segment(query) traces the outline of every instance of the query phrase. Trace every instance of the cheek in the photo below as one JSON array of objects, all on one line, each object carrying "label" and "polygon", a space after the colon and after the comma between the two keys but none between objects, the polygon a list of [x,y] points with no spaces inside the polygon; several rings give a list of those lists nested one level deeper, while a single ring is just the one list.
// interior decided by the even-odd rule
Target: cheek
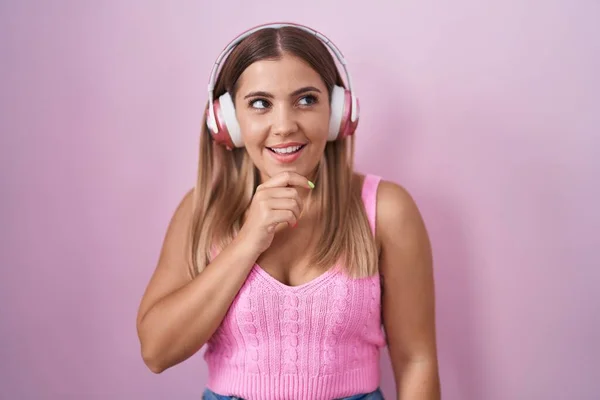
[{"label": "cheek", "polygon": [[309,137],[310,141],[316,144],[318,143],[324,146],[327,140],[329,128],[329,114],[323,114],[321,115],[317,115],[309,121],[307,121],[306,128],[307,136]]},{"label": "cheek", "polygon": [[252,146],[259,145],[264,142],[266,137],[267,127],[265,123],[262,118],[258,118],[241,113],[238,117],[238,122],[240,126],[242,137],[247,146]]}]

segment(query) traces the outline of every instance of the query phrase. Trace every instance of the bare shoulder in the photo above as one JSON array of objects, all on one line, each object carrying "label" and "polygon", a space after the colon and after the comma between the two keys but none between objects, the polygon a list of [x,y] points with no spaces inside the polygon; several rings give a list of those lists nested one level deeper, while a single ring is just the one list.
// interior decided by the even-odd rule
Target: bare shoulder
[{"label": "bare shoulder", "polygon": [[420,213],[417,205],[413,197],[405,187],[397,183],[387,180],[381,179],[377,193],[377,221],[379,226],[384,230],[390,226],[400,222],[416,218],[420,220]]},{"label": "bare shoulder", "polygon": [[[378,243],[381,244],[383,238],[387,236],[398,234],[398,229],[402,227],[407,227],[413,224],[422,224],[422,218],[418,206],[413,197],[405,187],[395,182],[389,180],[381,179],[377,188],[376,215],[376,235]],[[367,175],[354,172],[353,177],[357,186],[362,188]]]},{"label": "bare shoulder", "polygon": [[[192,188],[185,192],[182,198],[176,208],[172,216],[170,223],[169,228],[180,228],[190,224],[193,210],[193,205],[194,189]],[[168,229],[167,234],[173,231],[169,230]]]},{"label": "bare shoulder", "polygon": [[424,222],[418,206],[414,198],[405,187],[397,183],[382,179],[379,185],[377,195],[377,205],[376,232],[377,240],[380,244],[384,252],[386,249],[397,251],[403,248],[410,247],[415,247],[425,249],[429,246],[429,240]]}]

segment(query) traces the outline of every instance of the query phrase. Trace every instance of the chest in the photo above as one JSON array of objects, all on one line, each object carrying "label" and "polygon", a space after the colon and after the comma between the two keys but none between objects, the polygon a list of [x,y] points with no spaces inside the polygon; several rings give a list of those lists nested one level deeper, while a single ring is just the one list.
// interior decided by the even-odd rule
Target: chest
[{"label": "chest", "polygon": [[300,226],[284,235],[276,236],[271,246],[264,252],[260,256],[256,262],[260,269],[285,286],[294,287],[300,286],[309,282],[321,276],[327,270],[313,266],[310,259],[316,250],[319,235],[315,234],[314,228]]}]

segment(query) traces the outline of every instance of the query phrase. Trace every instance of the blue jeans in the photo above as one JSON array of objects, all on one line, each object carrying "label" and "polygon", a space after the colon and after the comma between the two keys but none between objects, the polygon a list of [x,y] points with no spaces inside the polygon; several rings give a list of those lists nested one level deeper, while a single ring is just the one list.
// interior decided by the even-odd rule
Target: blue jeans
[{"label": "blue jeans", "polygon": [[[379,388],[372,392],[368,393],[355,395],[335,400],[384,400],[383,395]],[[220,395],[214,392],[207,388],[203,394],[202,400],[246,400],[241,398],[233,396],[228,396]],[[320,400],[330,400],[328,399],[317,399]]]}]

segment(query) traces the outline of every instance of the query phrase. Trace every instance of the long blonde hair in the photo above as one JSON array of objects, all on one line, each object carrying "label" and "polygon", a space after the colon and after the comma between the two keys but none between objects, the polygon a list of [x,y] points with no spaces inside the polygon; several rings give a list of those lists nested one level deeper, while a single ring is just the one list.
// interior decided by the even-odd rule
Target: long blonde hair
[{"label": "long blonde hair", "polygon": [[[361,183],[353,171],[355,138],[352,136],[327,144],[317,172],[316,185],[312,195],[320,213],[318,217],[320,239],[311,260],[312,265],[322,268],[327,268],[339,262],[351,277],[371,276],[378,271],[378,259],[377,248],[361,198]],[[201,130],[197,179],[193,194],[193,210],[189,245],[190,272],[193,277],[201,272],[212,259],[214,249],[224,249],[240,230],[244,213],[250,204],[260,178],[258,171],[244,148],[236,148],[230,151],[217,144],[207,130],[205,112]],[[227,91],[235,98],[236,85],[239,77],[250,64],[263,59],[277,59],[285,53],[292,54],[308,62],[321,76],[331,93],[334,84],[344,86],[332,56],[320,40],[302,30],[292,27],[259,30],[239,43],[225,61],[215,84],[214,94],[216,98]]]}]

